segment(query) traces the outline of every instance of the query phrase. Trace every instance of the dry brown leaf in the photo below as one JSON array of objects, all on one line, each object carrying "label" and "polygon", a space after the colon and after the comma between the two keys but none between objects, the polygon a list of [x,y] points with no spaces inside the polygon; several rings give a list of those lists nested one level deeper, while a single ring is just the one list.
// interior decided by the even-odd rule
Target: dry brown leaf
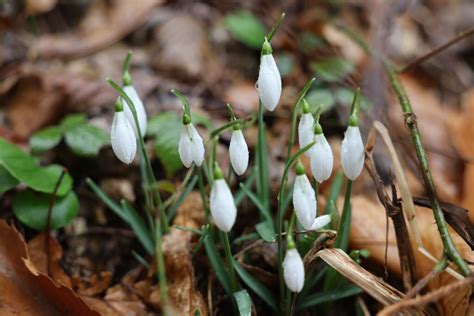
[{"label": "dry brown leaf", "polygon": [[[355,196],[351,199],[352,203],[352,218],[350,239],[351,247],[355,249],[368,249],[371,253],[371,259],[378,263],[379,265],[383,265],[385,260],[385,230],[386,220],[385,211],[382,205],[378,203],[374,203],[365,196]],[[426,249],[437,258],[441,258],[443,247],[431,210],[418,207],[416,209],[416,217],[420,230],[423,243]],[[468,308],[470,294],[470,289],[464,288],[445,297],[439,302],[438,307],[445,315],[465,315],[469,309]],[[396,245],[396,240],[394,235],[393,224],[389,221],[388,253],[387,266],[389,270],[399,275],[400,271],[398,252]],[[428,274],[434,268],[434,263],[417,250],[412,237],[412,240],[419,278]],[[451,234],[458,249],[463,257],[470,261],[474,261],[474,254],[469,247],[455,232],[451,230]],[[452,277],[445,272],[432,281],[429,285],[429,289],[434,289],[438,288],[442,285],[446,285],[453,281]]]},{"label": "dry brown leaf", "polygon": [[233,108],[236,115],[240,117],[245,116],[251,113],[256,113],[258,110],[258,94],[256,89],[255,84],[248,81],[239,81],[233,84],[228,90],[227,88],[224,98],[225,101],[231,103]]},{"label": "dry brown leaf", "polygon": [[112,273],[108,271],[104,271],[98,275],[94,274],[86,281],[73,277],[72,280],[77,293],[82,296],[87,297],[92,297],[98,295],[102,293],[109,288],[110,284],[112,280]]},{"label": "dry brown leaf", "polygon": [[26,6],[26,13],[33,16],[48,12],[49,11],[53,9],[56,5],[57,4],[57,0],[27,0],[25,4]]},{"label": "dry brown leaf", "polygon": [[112,44],[119,40],[146,22],[153,11],[154,7],[162,3],[162,0],[147,0],[125,1],[116,0],[112,1],[94,1],[87,14],[76,31],[67,34],[51,35],[44,35],[39,38],[31,48],[30,55],[39,58],[75,58],[86,55]]},{"label": "dry brown leaf", "polygon": [[[36,268],[43,274],[48,275],[55,281],[68,287],[71,287],[71,278],[65,273],[60,264],[60,261],[63,255],[63,249],[56,239],[50,237],[45,233],[41,233],[31,240],[27,244],[30,257]],[[49,269],[48,266],[48,261],[47,256],[48,248],[50,254]]]},{"label": "dry brown leaf", "polygon": [[204,28],[200,21],[190,15],[184,14],[180,14],[175,16],[157,29],[156,35],[156,39],[158,46],[158,50],[155,55],[154,66],[161,70],[173,71],[176,76],[176,71],[183,73],[185,75],[193,77],[199,76],[208,81],[212,73],[209,62],[216,58],[212,58],[212,51],[208,42]]},{"label": "dry brown leaf", "polygon": [[[423,144],[428,154],[430,167],[432,173],[437,187],[437,191],[441,199],[454,203],[459,200],[460,191],[459,174],[461,165],[457,159],[455,150],[450,146],[451,142],[451,136],[447,127],[448,122],[446,113],[449,110],[444,107],[436,93],[435,89],[428,85],[421,83],[421,79],[408,75],[401,75],[400,79],[410,100],[417,118],[418,126],[421,133]],[[407,148],[414,149],[408,132],[404,124],[403,116],[398,101],[394,98],[389,110],[389,114],[396,126],[390,130],[397,134],[394,138],[399,141],[403,141]]]},{"label": "dry brown leaf", "polygon": [[89,308],[84,301],[80,298],[69,288],[61,284],[57,285],[47,276],[41,273],[34,265],[29,256],[26,244],[18,231],[8,225],[2,220],[0,226],[0,314],[5,315],[62,315],[99,315],[97,312]]},{"label": "dry brown leaf", "polygon": [[474,192],[474,148],[473,144],[474,132],[474,89],[472,89],[463,96],[463,111],[459,113],[453,114],[450,117],[449,123],[450,131],[449,135],[451,135],[455,146],[460,155],[466,160],[464,173],[463,186],[462,206],[469,210],[469,216],[473,222],[474,220],[474,194],[471,193]]}]

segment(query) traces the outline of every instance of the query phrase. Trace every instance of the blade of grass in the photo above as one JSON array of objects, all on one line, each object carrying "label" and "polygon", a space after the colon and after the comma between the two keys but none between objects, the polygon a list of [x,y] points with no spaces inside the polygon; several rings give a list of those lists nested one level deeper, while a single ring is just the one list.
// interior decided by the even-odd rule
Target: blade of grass
[{"label": "blade of grass", "polygon": [[331,184],[331,185],[328,196],[325,210],[324,214],[330,214],[331,210],[331,200],[335,204],[340,193],[342,189],[344,177],[344,175],[342,171],[338,171]]},{"label": "blade of grass", "polygon": [[125,200],[121,200],[121,205],[126,217],[127,217],[127,222],[131,227],[137,236],[140,242],[145,249],[149,254],[153,254],[154,249],[154,240],[150,232],[146,226],[144,220],[138,214],[134,208]]},{"label": "blade of grass", "polygon": [[235,292],[234,295],[235,300],[236,300],[240,316],[251,316],[252,310],[252,302],[250,297],[247,291],[245,290],[240,290],[242,291]]},{"label": "blade of grass", "polygon": [[210,235],[204,241],[204,245],[206,250],[207,256],[212,267],[215,272],[217,277],[223,288],[229,297],[232,297],[233,293],[232,291],[231,280],[229,276],[228,272],[225,268],[225,264],[220,255],[215,245],[215,244]]},{"label": "blade of grass", "polygon": [[363,292],[359,287],[352,285],[347,285],[337,290],[325,291],[304,297],[304,299],[298,300],[296,304],[296,311],[299,311],[303,309],[315,306],[322,303],[330,302],[345,298],[362,293]]},{"label": "blade of grass", "polygon": [[[249,189],[252,185],[255,179],[256,179],[256,176],[255,167],[250,174],[245,180],[244,182],[239,185],[245,185],[245,188]],[[235,193],[234,200],[237,208],[239,206],[245,196],[245,192],[241,189],[239,189],[236,194]]]},{"label": "blade of grass", "polygon": [[191,193],[195,186],[198,180],[198,175],[195,175],[190,181],[187,185],[186,187],[176,201],[169,208],[167,212],[168,220],[168,221],[172,222],[171,221],[174,217],[175,216],[178,209],[182,204],[188,195]]}]

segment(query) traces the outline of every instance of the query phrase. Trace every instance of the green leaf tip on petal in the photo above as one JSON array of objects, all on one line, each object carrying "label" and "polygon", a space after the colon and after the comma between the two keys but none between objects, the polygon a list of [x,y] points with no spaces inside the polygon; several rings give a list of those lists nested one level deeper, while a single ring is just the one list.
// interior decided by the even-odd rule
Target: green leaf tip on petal
[{"label": "green leaf tip on petal", "polygon": [[264,42],[262,46],[262,51],[261,55],[267,55],[272,54],[273,51],[271,46],[266,37],[265,38]]},{"label": "green leaf tip on petal", "polygon": [[223,173],[218,163],[216,162],[214,162],[214,180],[224,179],[222,178],[224,178]]},{"label": "green leaf tip on petal", "polygon": [[305,173],[305,168],[303,164],[302,165],[301,161],[298,161],[297,165],[296,166],[295,171],[297,175],[304,175]]}]

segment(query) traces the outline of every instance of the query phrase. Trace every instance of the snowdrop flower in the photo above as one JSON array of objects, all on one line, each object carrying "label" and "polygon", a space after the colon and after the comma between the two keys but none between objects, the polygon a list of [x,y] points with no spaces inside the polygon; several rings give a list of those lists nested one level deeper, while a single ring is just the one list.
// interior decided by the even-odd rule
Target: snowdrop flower
[{"label": "snowdrop flower", "polygon": [[240,124],[236,124],[232,133],[229,149],[230,160],[232,167],[237,175],[242,175],[246,170],[248,166],[249,156],[249,152],[248,147],[241,129]]},{"label": "snowdrop flower", "polygon": [[[308,145],[313,142],[314,136],[314,119],[311,112],[310,113],[309,104],[303,99],[303,113],[300,119],[298,127],[299,146],[302,148]],[[311,150],[304,152],[309,158]]]},{"label": "snowdrop flower", "polygon": [[323,216],[316,217],[314,220],[310,230],[317,230],[324,227],[325,226],[330,223],[331,219],[330,215],[321,215]]},{"label": "snowdrop flower", "polygon": [[310,150],[310,164],[312,173],[314,178],[320,183],[328,179],[331,175],[333,167],[333,153],[331,148],[326,138],[323,133],[321,125],[317,122],[314,129],[314,139],[316,142]]},{"label": "snowdrop flower", "polygon": [[296,175],[293,193],[293,204],[297,218],[301,225],[307,230],[311,229],[315,216],[316,218],[317,205],[316,201],[315,192],[311,185],[309,180],[306,175],[304,166],[299,162],[296,168]]},{"label": "snowdrop flower", "polygon": [[294,244],[289,244],[283,263],[283,269],[284,279],[287,286],[291,291],[297,293],[301,291],[304,285],[305,275],[304,263],[298,251],[294,248]]},{"label": "snowdrop flower", "polygon": [[[351,180],[355,180],[360,174],[363,168],[365,155],[364,152],[364,148],[359,128],[357,124],[351,124],[350,122],[343,139],[341,147],[341,161],[343,170],[347,178]],[[352,123],[353,123],[354,119],[351,119]]]},{"label": "snowdrop flower", "polygon": [[262,48],[262,52],[261,56],[259,74],[257,82],[257,88],[260,99],[265,108],[270,111],[273,111],[276,107],[279,101],[281,94],[282,87],[281,78],[278,68],[272,54],[272,49],[270,44],[266,38]]},{"label": "snowdrop flower", "polygon": [[129,164],[133,161],[136,154],[137,142],[134,131],[132,126],[127,119],[123,107],[123,103],[119,97],[115,105],[115,112],[111,128],[111,142],[112,148],[114,152],[118,159],[124,163]]},{"label": "snowdrop flower", "polygon": [[[134,88],[131,76],[128,70],[129,65],[127,64],[126,69],[123,74],[122,81],[123,79],[123,90],[132,101],[136,111],[139,126],[142,137],[144,137],[146,133],[147,127],[147,117],[143,103],[140,98],[135,88]],[[134,129],[137,139],[139,135],[138,131],[134,117],[129,105],[123,98],[122,100],[123,104],[125,104],[124,112],[129,122]],[[130,60],[126,60],[128,63]]]},{"label": "snowdrop flower", "polygon": [[202,165],[204,158],[204,154],[205,152],[203,140],[194,126],[191,121],[191,118],[186,114],[184,114],[183,119],[183,125],[179,142],[179,146],[178,151],[182,162],[185,167],[189,168],[193,163],[198,167]]},{"label": "snowdrop flower", "polygon": [[235,222],[236,218],[237,212],[234,200],[231,192],[224,178],[221,170],[216,163],[214,174],[214,180],[211,191],[210,196],[210,209],[213,220],[217,227],[221,230],[225,232],[229,232],[232,228]]}]

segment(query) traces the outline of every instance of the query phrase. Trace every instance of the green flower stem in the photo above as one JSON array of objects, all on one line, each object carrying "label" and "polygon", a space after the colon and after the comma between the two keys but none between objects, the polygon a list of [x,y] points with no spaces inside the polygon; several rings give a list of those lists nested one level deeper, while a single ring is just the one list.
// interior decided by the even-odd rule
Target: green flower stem
[{"label": "green flower stem", "polygon": [[280,27],[284,19],[286,14],[284,13],[282,13],[279,18],[266,37],[270,43],[273,37]]},{"label": "green flower stem", "polygon": [[435,186],[429,167],[427,156],[422,144],[421,137],[417,124],[415,113],[414,113],[409,99],[403,87],[398,79],[396,70],[391,65],[383,56],[374,55],[365,42],[360,36],[349,29],[341,25],[335,25],[365,51],[367,55],[380,58],[384,64],[385,70],[389,78],[391,86],[397,97],[404,114],[406,125],[410,132],[412,141],[415,147],[417,157],[421,170],[425,187],[428,193],[437,227],[441,237],[446,255],[458,268],[464,276],[468,276],[471,272],[469,267],[461,256],[454,243],[449,233],[446,221],[437,197]]},{"label": "green flower stem", "polygon": [[247,121],[250,121],[254,119],[253,117],[249,117],[251,118],[246,118],[236,119],[229,122],[217,128],[210,132],[209,136],[208,141],[212,140],[213,138],[217,136],[224,131],[232,127],[237,124],[243,124]]},{"label": "green flower stem", "polygon": [[155,224],[156,230],[155,228],[156,236],[156,247],[155,251],[158,269],[158,277],[160,292],[160,297],[163,303],[162,306],[165,307],[168,302],[168,298],[165,267],[164,256],[162,248],[162,235],[160,222]]},{"label": "green flower stem", "polygon": [[171,92],[177,96],[182,104],[183,108],[183,112],[185,116],[186,114],[190,119],[191,117],[190,106],[188,101],[186,97],[179,91],[174,89],[171,89]]},{"label": "green flower stem", "polygon": [[203,206],[205,213],[205,223],[208,224],[210,223],[210,212],[209,207],[207,203],[206,194],[204,183],[204,177],[202,168],[198,168],[198,181],[199,189]]},{"label": "green flower stem", "polygon": [[225,254],[229,272],[230,276],[232,292],[234,293],[238,291],[238,285],[234,268],[232,255],[231,248],[227,232],[221,231],[221,235],[224,246]]},{"label": "green flower stem", "polygon": [[351,219],[351,202],[352,180],[348,179],[346,189],[343,208],[339,223],[338,232],[339,232],[337,238],[335,242],[335,247],[340,248],[346,252],[347,252],[348,248],[349,235],[350,231]]},{"label": "green flower stem", "polygon": [[265,207],[265,210],[268,214],[269,206],[269,192],[267,156],[266,148],[265,135],[265,124],[263,118],[264,108],[262,103],[260,99],[259,103],[258,122],[258,130],[257,153],[258,177],[257,185],[258,192],[262,203]]},{"label": "green flower stem", "polygon": [[284,301],[285,293],[285,286],[283,276],[282,264],[283,260],[283,251],[284,253],[282,238],[282,225],[284,214],[283,202],[285,194],[285,187],[288,176],[289,171],[294,163],[301,155],[312,147],[316,143],[315,141],[302,148],[296,152],[294,156],[290,157],[286,163],[283,175],[280,184],[278,196],[278,207],[276,231],[277,231],[278,253],[278,269],[279,279],[280,299]]},{"label": "green flower stem", "polygon": [[297,124],[297,120],[300,104],[302,104],[303,99],[315,80],[314,76],[306,83],[300,92],[297,99],[292,111],[290,137],[288,146],[287,151],[287,160],[291,157],[291,152],[295,143],[296,133]]}]

